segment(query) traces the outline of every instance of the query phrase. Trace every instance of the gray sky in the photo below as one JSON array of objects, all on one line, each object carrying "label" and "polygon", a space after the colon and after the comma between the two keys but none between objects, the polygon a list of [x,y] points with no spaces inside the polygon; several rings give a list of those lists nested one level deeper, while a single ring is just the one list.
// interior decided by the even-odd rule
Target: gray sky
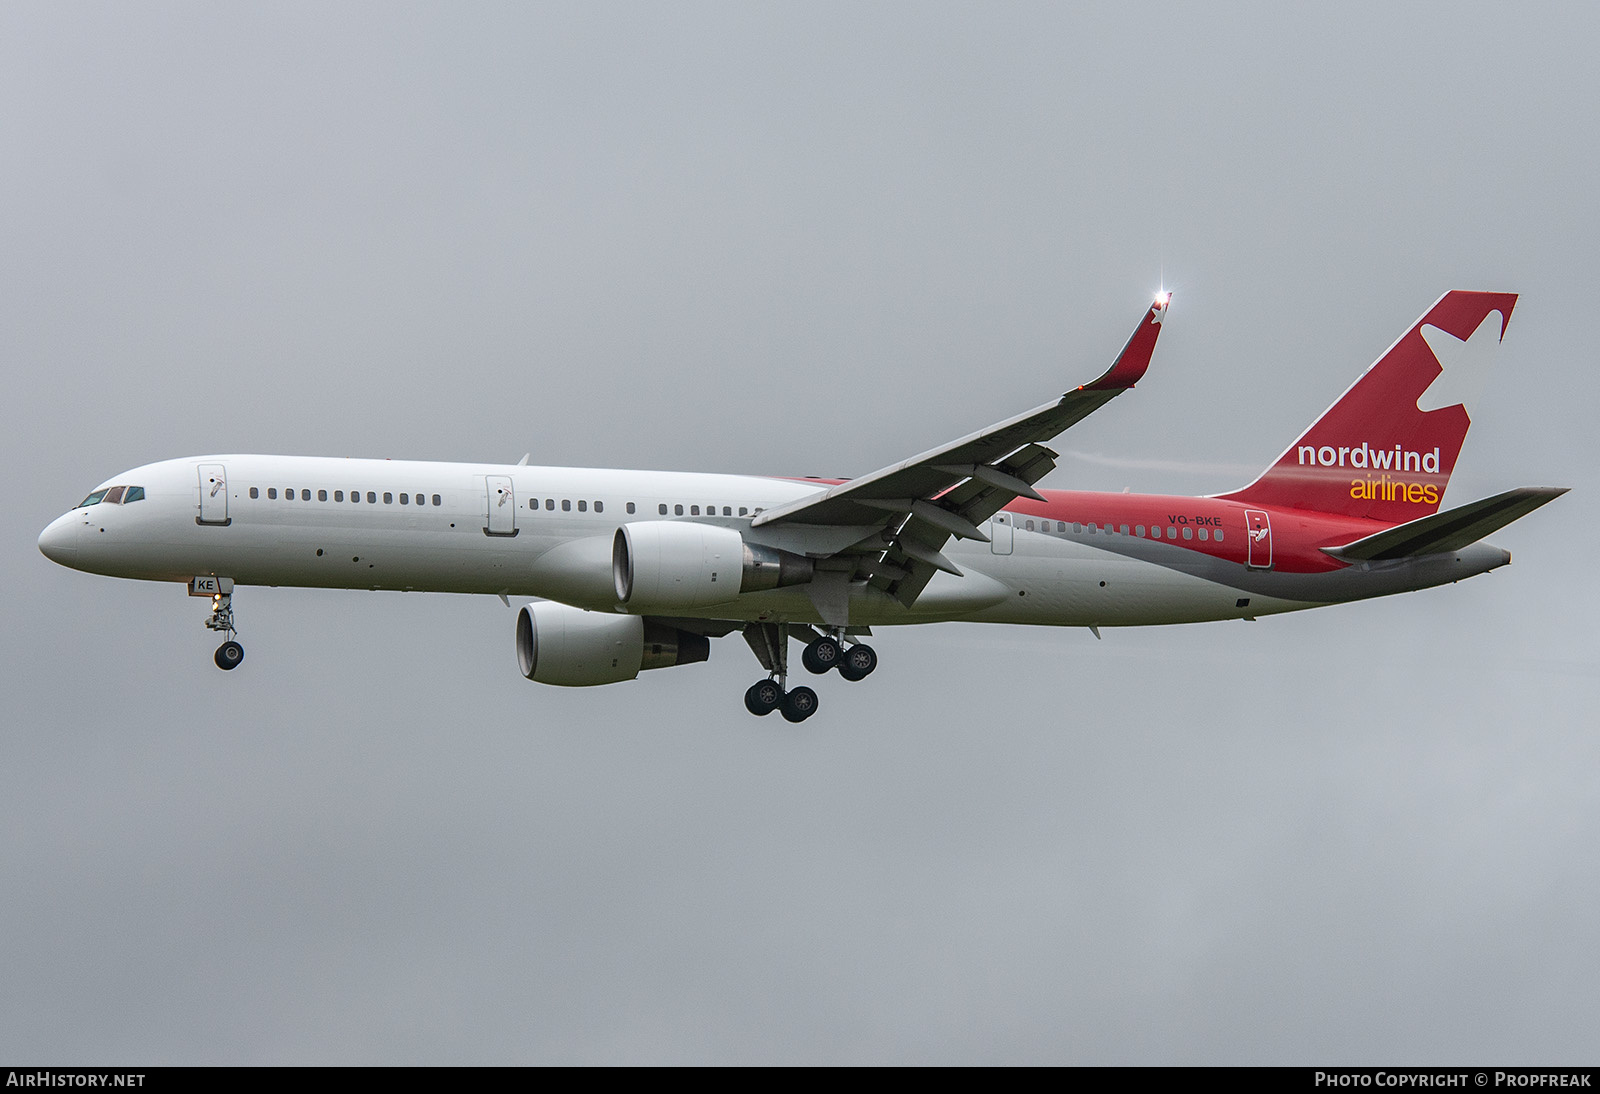
[{"label": "gray sky", "polygon": [[[1597,237],[1592,5],[1165,6],[703,5],[7,5],[0,7],[0,451],[8,468],[0,798],[0,1059],[26,1063],[683,1062],[1593,1063],[1600,1048],[1596,587],[1591,556],[1600,394],[1584,319]],[[1163,277],[1175,304],[1146,382],[1071,432],[1049,486],[1203,493],[1235,487],[1272,458],[1445,289],[1524,293],[1447,502],[1527,484],[1571,485],[1575,492],[1495,537],[1517,564],[1455,587],[1253,623],[1088,633],[951,625],[880,633],[870,682],[825,681],[820,715],[802,727],[748,717],[739,697],[760,671],[737,638],[715,644],[710,663],[591,691],[541,688],[515,672],[512,614],[492,598],[248,589],[236,598],[248,663],[219,674],[201,604],[176,589],[74,574],[37,554],[37,532],[101,479],[148,460],[215,451],[291,452],[799,474],[860,474],[1043,401],[1108,364]]]}]

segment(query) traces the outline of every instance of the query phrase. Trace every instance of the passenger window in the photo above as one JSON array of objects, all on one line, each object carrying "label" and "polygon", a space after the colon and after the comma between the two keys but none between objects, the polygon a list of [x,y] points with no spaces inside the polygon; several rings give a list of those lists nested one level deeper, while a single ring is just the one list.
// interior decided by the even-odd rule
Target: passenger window
[{"label": "passenger window", "polygon": [[392,492],[384,492],[383,499],[385,504],[392,504],[394,499]]},{"label": "passenger window", "polygon": [[577,508],[579,512],[587,512],[587,500],[579,500],[577,504]]},{"label": "passenger window", "polygon": [[594,504],[594,511],[597,513],[603,513],[603,501],[596,500]]},{"label": "passenger window", "polygon": [[269,500],[276,500],[277,496],[277,488],[268,488],[267,495]]},{"label": "passenger window", "polygon": [[1204,527],[1199,528],[1199,538],[1202,542],[1208,540],[1208,530]]},{"label": "passenger window", "polygon": [[433,506],[438,507],[442,505],[441,496],[434,493],[431,498]]},{"label": "passenger window", "polygon": [[631,515],[635,513],[635,503],[630,501],[631,502],[626,503],[626,513]]},{"label": "passenger window", "polygon": [[1033,531],[1035,527],[1033,520],[1027,520],[1025,523],[1025,528],[1029,531]]},{"label": "passenger window", "polygon": [[1168,526],[1167,531],[1167,539],[1174,540],[1177,538],[1177,530],[1175,526]]},{"label": "passenger window", "polygon": [[545,509],[552,512],[555,508],[555,501],[552,497],[545,500]]},{"label": "passenger window", "polygon": [[1074,522],[1072,528],[1074,534],[1081,534],[1083,530],[1082,524],[1079,522]]},{"label": "passenger window", "polygon": [[700,515],[700,507],[697,505],[690,505],[690,515],[696,516]]},{"label": "passenger window", "polygon": [[254,500],[259,498],[259,488],[252,486],[249,490],[249,497]]},{"label": "passenger window", "polygon": [[334,500],[337,502],[344,502],[344,492],[341,490],[335,490],[334,495]]},{"label": "passenger window", "polygon": [[738,510],[738,515],[742,517],[748,515],[747,507],[741,505]]},{"label": "passenger window", "polygon": [[409,493],[401,493],[399,496],[399,503],[403,505],[409,505]]},{"label": "passenger window", "polygon": [[377,500],[376,492],[372,491],[368,491],[366,495],[367,501],[370,504],[376,504]]},{"label": "passenger window", "polygon": [[1097,534],[1097,525],[1091,522],[1087,526],[1087,531],[1091,534]]},{"label": "passenger window", "polygon": [[311,494],[309,489],[301,489],[301,499],[305,501],[311,500]]},{"label": "passenger window", "polygon": [[1219,542],[1224,539],[1223,529],[1217,529],[1214,534],[1214,539]]},{"label": "passenger window", "polygon": [[1120,534],[1125,536],[1129,534],[1129,526],[1124,524],[1120,526]]},{"label": "passenger window", "polygon": [[318,494],[318,500],[325,503],[328,499],[328,493],[326,489],[319,489]]},{"label": "passenger window", "polygon": [[123,500],[123,504],[128,504],[145,499],[145,489],[141,486],[132,486],[128,488]]},{"label": "passenger window", "polygon": [[678,516],[682,516],[684,512],[683,504],[679,503],[674,505],[674,514]]},{"label": "passenger window", "polygon": [[668,507],[666,503],[661,503],[658,508],[659,510],[659,515],[668,515]]},{"label": "passenger window", "polygon": [[1191,527],[1185,526],[1182,530],[1182,535],[1185,540],[1192,540],[1193,536],[1193,531]]},{"label": "passenger window", "polygon": [[724,506],[722,510],[723,516],[732,516],[732,510],[730,506]]},{"label": "passenger window", "polygon": [[1134,534],[1139,537],[1143,537],[1145,534],[1145,527],[1142,525],[1134,525]]},{"label": "passenger window", "polygon": [[361,500],[361,495],[359,491],[352,491],[350,495],[350,501],[353,503],[359,503]]},{"label": "passenger window", "polygon": [[561,507],[562,511],[571,511],[571,502],[568,498],[561,501]]}]

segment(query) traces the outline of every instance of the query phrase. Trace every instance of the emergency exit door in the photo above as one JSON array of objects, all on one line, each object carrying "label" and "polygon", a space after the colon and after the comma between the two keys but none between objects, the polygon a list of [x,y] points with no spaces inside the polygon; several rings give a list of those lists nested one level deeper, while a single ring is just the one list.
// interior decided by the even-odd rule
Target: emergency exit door
[{"label": "emergency exit door", "polygon": [[487,508],[485,534],[493,536],[513,536],[517,535],[516,518],[516,505],[512,480],[509,476],[486,476],[486,502]]},{"label": "emergency exit door", "polygon": [[990,522],[991,552],[998,555],[1009,555],[1013,552],[1014,532],[1013,516],[1007,512],[998,512],[992,517]]}]

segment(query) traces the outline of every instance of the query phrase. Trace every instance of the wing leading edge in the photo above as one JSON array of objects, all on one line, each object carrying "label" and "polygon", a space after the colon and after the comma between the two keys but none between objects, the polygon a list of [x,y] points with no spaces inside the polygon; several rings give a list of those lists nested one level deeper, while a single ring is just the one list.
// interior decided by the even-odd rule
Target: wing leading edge
[{"label": "wing leading edge", "polygon": [[1032,410],[818,494],[762,512],[752,521],[750,539],[828,560],[808,590],[828,624],[843,627],[850,581],[867,580],[910,606],[937,571],[962,574],[940,551],[950,536],[988,541],[981,525],[1018,496],[1040,498],[1032,485],[1056,466],[1057,453],[1043,445],[1137,383],[1147,370],[1171,296],[1164,293],[1150,306],[1114,363],[1098,378]]}]

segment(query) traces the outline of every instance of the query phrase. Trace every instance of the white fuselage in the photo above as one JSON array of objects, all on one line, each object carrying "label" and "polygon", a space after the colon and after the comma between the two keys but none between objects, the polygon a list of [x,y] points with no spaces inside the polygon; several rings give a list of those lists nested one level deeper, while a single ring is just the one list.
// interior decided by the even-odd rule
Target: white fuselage
[{"label": "white fuselage", "polygon": [[[551,599],[600,611],[618,611],[610,563],[617,527],[635,521],[688,520],[746,531],[755,513],[826,489],[814,482],[736,475],[262,455],[218,455],[171,460],[135,468],[107,482],[144,488],[137,503],[81,505],[50,524],[39,541],[47,556],[79,570],[137,579],[184,582],[197,575],[225,576],[242,585],[457,592]],[[1003,512],[1005,545],[953,540],[944,550],[964,575],[939,573],[910,608],[859,582],[850,595],[850,624],[865,626],[958,619],[1029,624],[1095,626],[1145,625],[1255,616],[1396,590],[1392,587],[1315,596],[1277,596],[1259,586],[1250,591],[1172,560],[1179,546],[1126,542],[1127,536],[1025,531],[1021,520]],[[698,617],[728,620],[818,622],[817,611],[803,586],[745,594],[695,610]]]}]

